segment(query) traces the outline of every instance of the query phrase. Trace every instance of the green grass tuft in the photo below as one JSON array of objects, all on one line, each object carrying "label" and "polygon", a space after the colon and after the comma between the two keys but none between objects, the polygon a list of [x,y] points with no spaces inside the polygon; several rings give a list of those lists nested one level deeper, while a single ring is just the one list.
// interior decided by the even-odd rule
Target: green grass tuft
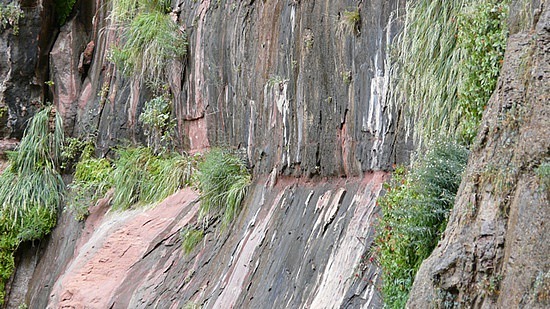
[{"label": "green grass tuft", "polygon": [[142,147],[136,148],[122,148],[117,151],[119,158],[114,162],[115,168],[112,174],[112,179],[115,189],[113,200],[113,208],[118,209],[127,209],[134,204],[139,202],[144,204],[157,202],[176,192],[178,189],[190,184],[192,174],[195,169],[196,164],[193,158],[173,153],[159,155],[155,155],[150,148]]},{"label": "green grass tuft", "polygon": [[185,229],[181,231],[182,244],[183,250],[186,255],[190,253],[196,246],[196,245],[200,243],[204,237],[204,233],[202,230],[192,229]]},{"label": "green grass tuft", "polygon": [[122,45],[117,48],[113,48],[111,52],[112,59],[122,71],[128,75],[135,75],[142,81],[152,85],[156,88],[160,88],[165,78],[167,69],[172,59],[184,57],[187,51],[187,40],[185,32],[180,31],[178,26],[167,13],[166,1],[122,1],[123,5],[115,5],[113,15],[116,20],[122,20],[124,32]]},{"label": "green grass tuft", "polygon": [[30,123],[19,146],[18,151],[9,155],[10,165],[0,176],[0,303],[3,302],[5,284],[14,270],[14,259],[13,254],[21,242],[39,239],[50,232],[56,223],[57,211],[63,198],[64,184],[58,171],[59,167],[59,159],[64,139],[62,121],[60,116],[56,115],[50,106],[35,114]]},{"label": "green grass tuft", "polygon": [[218,149],[212,149],[206,156],[205,160],[199,164],[198,185],[201,195],[201,202],[200,217],[204,217],[208,215],[221,216],[223,226],[227,226],[240,211],[240,205],[244,197],[251,182],[251,176],[242,160],[226,151]]},{"label": "green grass tuft", "polygon": [[461,181],[462,172],[466,164],[468,154],[465,148],[453,143],[437,143],[430,146],[426,155],[418,159],[408,174],[403,166],[398,168],[393,174],[393,178],[385,185],[386,195],[378,200],[382,213],[375,242],[377,250],[377,257],[383,272],[383,282],[382,291],[386,308],[404,308],[417,271],[422,261],[431,254],[446,226],[449,212],[453,205],[455,196]]},{"label": "green grass tuft", "polygon": [[341,29],[346,33],[352,34],[357,36],[360,34],[361,18],[360,13],[358,9],[351,11],[347,11],[347,10],[342,13],[340,24]]}]

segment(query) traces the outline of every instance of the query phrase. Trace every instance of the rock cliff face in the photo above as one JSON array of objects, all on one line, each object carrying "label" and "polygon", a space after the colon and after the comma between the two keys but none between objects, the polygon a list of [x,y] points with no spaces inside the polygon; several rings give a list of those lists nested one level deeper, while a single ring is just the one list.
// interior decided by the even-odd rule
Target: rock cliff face
[{"label": "rock cliff face", "polygon": [[[406,161],[412,146],[401,127],[402,112],[386,102],[389,66],[385,61],[389,44],[399,28],[399,14],[404,7],[404,1],[380,1],[365,2],[337,1],[173,1],[174,16],[189,38],[187,59],[172,64],[169,81],[178,133],[177,146],[191,152],[214,146],[234,147],[245,154],[256,178],[240,216],[229,231],[212,227],[201,244],[187,257],[181,249],[180,229],[196,223],[198,205],[196,193],[184,189],[153,209],[116,213],[106,212],[108,205],[100,203],[84,224],[75,222],[69,213],[63,213],[50,239],[38,244],[25,244],[17,256],[18,267],[9,291],[7,307],[14,308],[25,302],[32,308],[106,308],[174,308],[189,304],[202,304],[213,308],[322,307],[381,307],[381,299],[376,287],[381,277],[369,253],[377,210],[375,202],[386,174],[376,171],[389,169],[393,164]],[[51,83],[43,88],[43,100],[50,95],[64,119],[66,134],[82,137],[97,136],[99,152],[102,156],[123,140],[144,141],[143,128],[138,120],[144,103],[153,96],[136,78],[123,76],[109,60],[110,49],[121,36],[121,30],[109,18],[112,1],[78,1],[70,19],[51,43],[49,62],[39,67],[50,74]],[[350,31],[343,21],[343,12],[357,10],[362,18]],[[24,124],[25,118],[17,113],[16,120]]]},{"label": "rock cliff face", "polygon": [[[0,107],[3,111],[0,115],[0,137],[11,137],[20,138],[26,125],[26,121],[33,116],[36,109],[45,99],[45,84],[48,76],[47,65],[51,45],[55,36],[55,31],[52,10],[52,1],[35,0],[37,1],[20,1],[20,8],[23,14],[15,26],[10,24],[0,27]],[[4,6],[13,1],[0,1],[0,5]]]},{"label": "rock cliff face", "polygon": [[[375,200],[386,174],[380,172],[368,175],[361,179],[334,180],[330,183],[311,183],[289,178],[281,179],[272,187],[269,178],[259,178],[248,198],[245,209],[229,233],[211,229],[191,254],[186,256],[181,248],[180,228],[196,222],[198,206],[196,193],[187,189],[174,195],[153,209],[101,215],[101,204],[94,212],[100,214],[87,220],[85,229],[76,245],[76,255],[65,265],[61,276],[57,279],[49,297],[35,297],[31,307],[78,308],[85,306],[92,308],[180,308],[187,304],[201,304],[211,308],[289,308],[380,307],[381,301],[375,285],[380,281],[380,273],[369,261],[368,248],[372,240],[372,220],[376,213]],[[44,288],[40,282],[31,279],[31,293],[40,293]],[[42,260],[37,267],[48,265],[52,261]]]},{"label": "rock cliff face", "polygon": [[[190,153],[221,145],[243,152],[256,177],[237,220],[225,231],[213,225],[201,243],[187,256],[182,250],[181,229],[197,224],[198,197],[191,189],[184,189],[154,207],[123,212],[109,211],[108,198],[97,204],[82,224],[63,211],[51,236],[40,243],[22,245],[16,258],[17,270],[10,282],[6,307],[15,308],[24,303],[30,308],[175,308],[196,305],[214,308],[379,308],[382,302],[377,289],[381,275],[370,253],[377,213],[375,201],[393,163],[407,163],[412,144],[405,129],[402,111],[386,102],[390,64],[386,62],[389,44],[400,28],[405,0],[331,1],[276,0],[272,1],[172,1],[172,15],[189,38],[187,58],[172,63],[168,85],[173,98],[173,113],[177,121],[176,146]],[[548,157],[548,134],[549,15],[547,4],[534,31],[512,36],[498,88],[490,102],[445,237],[420,270],[408,305],[413,308],[454,305],[466,307],[548,306],[548,189],[535,171]],[[39,103],[51,99],[63,117],[68,135],[97,138],[99,155],[107,155],[111,147],[125,140],[145,141],[139,115],[152,94],[137,78],[124,76],[109,59],[111,47],[120,39],[121,29],[109,18],[112,0],[78,1],[66,25],[56,31],[52,1],[19,1],[24,12],[18,36],[10,27],[0,29],[0,108],[8,106],[8,113],[0,119],[1,136],[21,137],[25,123]],[[361,21],[350,30],[344,21],[344,12],[358,10]]]},{"label": "rock cliff face", "polygon": [[457,306],[467,308],[548,308],[550,304],[549,290],[550,284],[550,246],[548,241],[550,216],[548,174],[542,175],[542,166],[547,165],[550,151],[550,97],[550,5],[546,4],[534,29],[529,32],[516,34],[510,37],[498,86],[488,105],[479,134],[459,191],[456,203],[443,238],[430,257],[422,265],[416,277],[408,304],[409,308],[425,308],[428,304],[438,307]]},{"label": "rock cliff face", "polygon": [[[221,145],[243,149],[257,173],[269,173],[274,169],[285,175],[357,176],[366,171],[389,168],[396,161],[406,160],[408,154],[403,132],[399,128],[400,111],[386,104],[389,66],[385,62],[388,45],[399,27],[398,14],[405,1],[373,1],[356,3],[351,1],[285,1],[260,2],[204,1],[175,1],[173,14],[189,38],[188,56],[184,61],[173,63],[169,82],[170,90],[174,97],[174,113],[178,121],[178,143],[186,150],[201,150],[207,147]],[[135,78],[124,77],[108,59],[109,52],[121,35],[121,31],[109,18],[112,2],[97,0],[92,3],[83,1],[73,10],[76,16],[62,28],[50,53],[51,88],[55,104],[63,115],[67,133],[82,137],[97,135],[100,149],[103,153],[124,139],[143,141],[143,133],[138,119],[144,102],[152,96]],[[355,31],[345,30],[343,12],[360,11],[361,20]],[[9,102],[10,114],[16,115],[17,123],[24,123],[25,119],[13,103]],[[87,47],[90,64],[78,67]],[[26,52],[36,62],[36,54],[31,50]],[[4,98],[14,100],[18,97],[5,93]],[[28,80],[18,79],[19,83],[30,84]],[[29,38],[22,32],[18,37],[25,39]],[[24,61],[14,61],[10,61],[23,66]],[[19,88],[20,93],[32,93]],[[22,134],[20,124],[16,134]],[[18,100],[28,103],[27,97]]]}]

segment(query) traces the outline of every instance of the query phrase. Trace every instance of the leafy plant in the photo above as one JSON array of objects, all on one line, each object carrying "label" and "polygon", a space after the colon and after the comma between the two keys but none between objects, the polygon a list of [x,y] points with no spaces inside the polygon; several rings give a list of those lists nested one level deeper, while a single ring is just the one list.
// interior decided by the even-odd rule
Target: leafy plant
[{"label": "leafy plant", "polygon": [[14,270],[13,254],[21,242],[38,239],[49,233],[56,223],[57,210],[62,200],[64,189],[64,184],[58,171],[60,154],[64,138],[62,121],[60,116],[56,115],[51,107],[47,107],[33,117],[26,131],[17,151],[10,156],[10,165],[0,176],[0,303],[4,298],[4,286]]},{"label": "leafy plant", "polygon": [[[502,46],[506,33],[502,23],[507,13],[507,1],[500,3],[477,0],[470,2],[463,0],[418,0],[408,2],[404,30],[398,37],[394,45],[391,58],[393,65],[391,89],[391,102],[398,105],[406,104],[410,110],[415,123],[415,139],[421,143],[436,138],[454,137],[462,138],[465,144],[469,143],[474,135],[483,109],[494,88],[496,77],[500,68],[500,61],[503,51]],[[478,88],[481,83],[484,89]]]},{"label": "leafy plant", "polygon": [[54,5],[59,25],[63,25],[66,21],[72,10],[76,1],[77,0],[55,0]]},{"label": "leafy plant", "polygon": [[90,151],[85,151],[81,159],[77,164],[73,182],[69,187],[70,189],[69,200],[67,204],[68,208],[74,211],[76,220],[83,220],[88,214],[88,208],[105,195],[108,189],[112,187],[112,176],[113,169],[111,164],[107,159],[101,158],[93,158]]},{"label": "leafy plant", "polygon": [[398,167],[393,174],[392,180],[385,184],[386,195],[378,200],[382,213],[375,242],[377,250],[377,257],[383,272],[383,284],[382,289],[385,305],[389,308],[403,308],[408,298],[408,294],[414,280],[415,275],[423,260],[431,254],[447,224],[448,214],[453,205],[454,199],[461,180],[461,175],[467,161],[467,149],[454,143],[435,143],[428,148],[426,155],[418,159],[407,174],[404,167]]},{"label": "leafy plant", "polygon": [[171,131],[175,126],[175,120],[171,116],[171,103],[166,95],[156,97],[151,100],[146,102],[143,111],[139,117],[144,126],[145,134],[148,138],[148,146],[153,148],[154,152],[158,153],[161,148],[165,147],[166,142],[170,141],[170,135]]},{"label": "leafy plant", "polygon": [[181,231],[182,244],[183,250],[185,254],[189,254],[196,246],[197,244],[201,242],[204,237],[204,233],[202,230],[194,229],[185,229]]},{"label": "leafy plant", "polygon": [[460,137],[466,145],[472,142],[476,134],[485,107],[495,87],[498,78],[507,40],[506,22],[508,14],[508,2],[493,0],[491,1],[482,1],[466,9],[459,19],[458,43],[464,54],[464,59],[460,66],[461,82],[458,91],[461,122],[459,130]]},{"label": "leafy plant", "polygon": [[226,151],[218,149],[212,149],[206,156],[204,162],[199,163],[198,185],[201,195],[201,201],[200,218],[209,215],[220,216],[222,219],[222,223],[225,227],[231,222],[240,209],[240,205],[251,182],[251,176],[242,160]]},{"label": "leafy plant", "polygon": [[61,168],[65,173],[72,170],[73,166],[84,153],[89,152],[87,155],[90,156],[94,146],[92,140],[84,140],[77,138],[68,137],[66,138],[62,148],[61,157]]},{"label": "leafy plant", "polygon": [[19,31],[19,20],[24,17],[24,13],[20,6],[19,2],[12,2],[8,4],[0,3],[0,30],[3,30],[10,26],[12,27],[14,35],[18,35]]}]

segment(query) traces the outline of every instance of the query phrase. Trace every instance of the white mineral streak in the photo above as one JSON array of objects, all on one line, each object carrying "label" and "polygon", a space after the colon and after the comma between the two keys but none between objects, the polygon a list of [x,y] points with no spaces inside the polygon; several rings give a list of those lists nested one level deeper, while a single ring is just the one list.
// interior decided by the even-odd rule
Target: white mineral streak
[{"label": "white mineral streak", "polygon": [[[373,178],[365,184],[364,189],[360,189],[354,197],[352,204],[356,205],[353,216],[342,237],[332,252],[330,256],[320,281],[316,283],[317,291],[313,295],[313,299],[309,301],[309,308],[339,308],[342,304],[346,293],[355,280],[354,275],[356,267],[360,262],[362,253],[365,245],[359,238],[362,237],[368,233],[369,226],[373,219],[372,217],[376,204],[376,198],[381,190],[382,174],[375,174]],[[365,308],[370,308],[372,299],[371,291],[367,288],[369,298]],[[319,217],[324,217],[321,213]],[[339,198],[337,194],[334,196]]]},{"label": "white mineral streak", "polygon": [[214,304],[212,308],[234,308],[236,302],[243,289],[243,284],[246,278],[254,269],[251,263],[255,251],[263,241],[266,235],[271,218],[277,208],[282,197],[286,190],[281,191],[275,200],[266,216],[257,220],[254,227],[246,231],[233,255],[235,261],[232,266],[228,270],[223,279],[224,284],[224,288]]}]

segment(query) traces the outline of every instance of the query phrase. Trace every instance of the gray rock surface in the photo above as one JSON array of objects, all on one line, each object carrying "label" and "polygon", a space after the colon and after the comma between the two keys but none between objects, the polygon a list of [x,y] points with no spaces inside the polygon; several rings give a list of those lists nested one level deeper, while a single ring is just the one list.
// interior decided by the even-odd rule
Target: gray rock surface
[{"label": "gray rock surface", "polygon": [[[20,138],[26,126],[26,122],[34,113],[37,107],[44,103],[45,95],[45,85],[48,75],[48,55],[55,33],[51,1],[34,0],[30,1],[14,1],[19,2],[24,15],[19,21],[19,30],[17,34],[13,32],[13,27],[0,28],[0,109],[8,109],[4,116],[0,118],[0,138],[7,137]],[[0,1],[5,5],[13,1]]]},{"label": "gray rock surface", "polygon": [[[175,144],[188,151],[200,151],[213,145],[242,149],[257,174],[268,174],[275,168],[280,174],[300,176],[357,176],[368,170],[390,169],[393,163],[407,161],[412,144],[405,142],[405,134],[400,127],[400,111],[386,103],[389,67],[385,62],[388,45],[399,29],[398,8],[403,8],[404,1],[371,1],[367,2],[335,1],[284,1],[227,2],[223,1],[176,1],[174,7],[179,23],[190,39],[186,60],[172,63],[168,83],[174,98],[173,112],[178,124]],[[75,134],[79,136],[97,135],[100,149],[103,154],[125,139],[138,142],[144,139],[139,117],[145,101],[153,95],[134,78],[124,77],[108,59],[109,50],[120,37],[121,30],[108,19],[110,3],[98,1],[93,26],[94,56],[82,85],[63,96],[78,97],[78,111],[74,121],[72,111],[66,115],[67,123],[75,123]],[[347,10],[360,10],[361,18],[358,34],[346,31],[342,24],[342,13]],[[57,75],[63,85],[69,84],[74,76]],[[67,36],[60,36],[55,46],[61,46]],[[62,107],[67,103],[57,100],[56,105]]]},{"label": "gray rock surface", "polygon": [[489,103],[472,153],[444,236],[432,254],[422,265],[417,275],[408,304],[408,308],[424,308],[428,305],[436,307],[483,308],[548,308],[550,304],[549,290],[550,286],[550,245],[548,241],[550,216],[548,174],[542,178],[534,171],[543,163],[548,164],[550,151],[550,82],[550,5],[546,4],[533,31],[515,34],[510,38],[497,88]]}]

